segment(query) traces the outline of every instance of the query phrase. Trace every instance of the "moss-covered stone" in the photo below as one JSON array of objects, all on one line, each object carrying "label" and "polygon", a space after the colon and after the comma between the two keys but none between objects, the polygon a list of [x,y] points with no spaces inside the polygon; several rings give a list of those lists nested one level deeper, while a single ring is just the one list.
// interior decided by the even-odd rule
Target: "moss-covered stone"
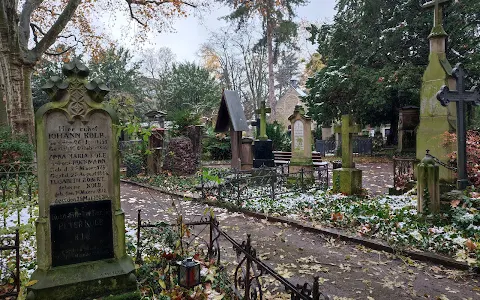
[{"label": "moss-covered stone", "polygon": [[336,193],[340,192],[346,195],[350,195],[361,194],[362,190],[362,170],[354,168],[341,168],[333,170],[333,191]]},{"label": "moss-covered stone", "polygon": [[120,295],[137,290],[136,277],[134,273],[135,269],[132,261],[127,255],[123,258],[118,260],[113,259],[59,267],[45,271],[38,269],[33,273],[30,280],[36,283],[28,287],[27,300],[48,300],[52,299],[61,300],[72,300],[95,299],[101,297],[112,295]]},{"label": "moss-covered stone", "polygon": [[[445,38],[441,36],[430,37],[431,52],[429,56],[429,63],[427,68],[424,73],[421,91],[420,110],[420,123],[417,130],[416,153],[417,159],[421,160],[428,149],[432,155],[445,162],[448,160],[447,155],[455,150],[453,147],[445,147],[443,144],[443,134],[446,132],[452,132],[455,128],[456,113],[454,103],[450,103],[448,107],[443,107],[435,96],[442,86],[446,85],[452,88],[451,76],[451,67],[444,52],[445,44]],[[446,182],[453,182],[456,176],[449,170],[445,168],[441,168],[439,178]]]}]

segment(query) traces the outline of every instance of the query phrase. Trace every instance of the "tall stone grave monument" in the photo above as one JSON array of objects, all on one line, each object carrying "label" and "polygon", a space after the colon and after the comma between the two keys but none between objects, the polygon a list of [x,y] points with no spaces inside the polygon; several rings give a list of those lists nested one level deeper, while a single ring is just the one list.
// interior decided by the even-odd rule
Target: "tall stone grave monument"
[{"label": "tall stone grave monument", "polygon": [[[422,160],[428,148],[431,154],[440,159],[446,163],[448,159],[447,155],[456,149],[453,147],[444,147],[442,143],[443,139],[442,135],[448,131],[452,132],[455,131],[456,115],[455,104],[450,104],[446,107],[442,107],[437,100],[436,95],[437,91],[444,85],[449,86],[453,91],[455,88],[455,82],[452,76],[452,68],[446,57],[446,41],[448,36],[443,27],[443,20],[442,5],[450,0],[436,0],[424,1],[423,8],[434,8],[434,25],[429,36],[430,47],[429,62],[423,76],[423,80],[421,89],[420,110],[420,121],[417,132],[416,142],[416,156],[418,160]],[[448,182],[454,182],[455,177],[453,172],[445,168],[440,168],[440,180]]]},{"label": "tall stone grave monument", "polygon": [[260,116],[260,133],[257,140],[255,140],[254,145],[254,151],[253,168],[270,167],[275,167],[273,149],[273,144],[272,140],[268,139],[266,132],[266,120],[267,122],[266,114],[271,112],[271,108],[267,108],[265,101],[261,101],[261,108],[256,111]]},{"label": "tall stone grave monument", "polygon": [[333,188],[334,192],[340,192],[346,195],[361,194],[362,184],[362,170],[356,169],[353,160],[353,134],[357,134],[360,130],[360,126],[352,124],[351,116],[347,114],[342,116],[341,132],[342,144],[342,168],[334,169],[333,172]]},{"label": "tall stone grave monument", "polygon": [[[296,105],[293,114],[289,118],[292,130],[291,137],[292,143],[291,148],[292,156],[289,168],[289,172],[296,173],[303,169],[309,171],[311,171],[313,167],[312,156],[312,145],[311,122],[311,118],[305,115],[304,108],[300,105]],[[312,174],[314,173],[307,172],[307,174]]]},{"label": "tall stone grave monument", "polygon": [[117,143],[118,119],[114,111],[101,102],[109,89],[100,82],[95,80],[87,82],[89,71],[78,59],[64,65],[63,70],[68,79],[64,82],[58,77],[52,77],[44,87],[52,100],[40,108],[36,114],[36,130],[39,190],[39,216],[36,222],[37,260],[37,268],[30,278],[34,284],[28,287],[27,300],[53,299],[90,299],[110,295],[134,295],[137,290],[134,263],[126,254],[125,241],[125,217],[120,204],[119,169],[119,159]]},{"label": "tall stone grave monument", "polygon": [[398,143],[397,152],[401,155],[410,153],[410,151],[413,155],[416,150],[416,132],[419,122],[419,108],[415,106],[405,106],[400,109],[399,117],[398,130]]}]

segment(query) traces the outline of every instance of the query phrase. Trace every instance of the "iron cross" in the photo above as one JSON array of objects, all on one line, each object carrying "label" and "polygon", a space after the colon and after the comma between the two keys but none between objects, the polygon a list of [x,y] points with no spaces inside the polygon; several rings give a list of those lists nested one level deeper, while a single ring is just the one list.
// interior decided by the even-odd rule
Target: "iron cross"
[{"label": "iron cross", "polygon": [[259,110],[258,108],[256,111],[256,113],[260,115],[260,131],[259,140],[267,140],[268,138],[267,134],[266,133],[266,114],[271,112],[271,108],[267,108],[266,105],[265,101],[261,101],[261,105]]},{"label": "iron cross", "polygon": [[353,157],[353,139],[352,135],[357,134],[360,130],[360,126],[352,124],[351,116],[348,114],[342,116],[342,120],[341,127],[335,127],[335,133],[341,133],[342,145],[342,168],[354,168]]},{"label": "iron cross", "polygon": [[442,106],[446,106],[451,102],[456,102],[457,120],[457,165],[458,173],[457,188],[460,190],[464,190],[468,185],[466,151],[466,128],[465,124],[466,110],[466,103],[470,102],[476,106],[480,105],[480,93],[476,86],[469,91],[465,90],[465,80],[466,74],[461,64],[457,64],[452,71],[452,75],[456,80],[456,90],[452,91],[446,86],[443,86],[437,94],[437,98],[440,102]]},{"label": "iron cross", "polygon": [[449,0],[431,0],[427,1],[423,0],[422,2],[421,0],[421,7],[423,8],[427,8],[434,7],[434,27],[441,26],[443,25],[442,17],[442,11],[441,4],[451,1]]}]

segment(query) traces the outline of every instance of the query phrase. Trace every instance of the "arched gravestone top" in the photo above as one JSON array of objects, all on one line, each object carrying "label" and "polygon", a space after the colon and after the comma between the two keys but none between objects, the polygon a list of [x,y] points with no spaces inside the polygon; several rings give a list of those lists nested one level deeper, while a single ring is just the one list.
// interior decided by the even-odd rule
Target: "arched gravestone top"
[{"label": "arched gravestone top", "polygon": [[[65,81],[56,76],[51,78],[43,88],[52,100],[37,111],[36,116],[37,157],[39,189],[39,217],[37,221],[37,269],[30,278],[39,282],[29,287],[29,294],[34,294],[36,299],[58,299],[60,293],[73,294],[80,290],[79,299],[96,298],[104,294],[112,294],[136,289],[136,283],[128,279],[133,276],[134,268],[132,260],[126,255],[124,214],[120,202],[119,160],[117,140],[119,131],[118,118],[115,112],[102,102],[109,91],[108,87],[99,80],[86,81],[90,70],[80,61],[75,59],[63,66],[63,72],[67,77]],[[113,278],[124,285],[101,284],[107,278]]]}]

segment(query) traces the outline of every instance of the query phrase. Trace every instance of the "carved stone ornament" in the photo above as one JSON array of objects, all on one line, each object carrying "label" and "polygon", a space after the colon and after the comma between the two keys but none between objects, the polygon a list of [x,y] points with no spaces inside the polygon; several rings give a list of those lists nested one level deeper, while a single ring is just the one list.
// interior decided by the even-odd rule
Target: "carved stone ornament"
[{"label": "carved stone ornament", "polygon": [[49,79],[42,89],[46,91],[50,98],[55,104],[56,108],[65,111],[71,123],[76,118],[80,119],[84,122],[88,122],[88,116],[91,111],[99,108],[100,104],[108,93],[109,89],[101,80],[95,79],[87,83],[87,78],[89,74],[89,70],[79,59],[74,59],[70,62],[65,64],[62,69],[64,74],[67,78],[64,82],[60,77],[56,76]]}]

